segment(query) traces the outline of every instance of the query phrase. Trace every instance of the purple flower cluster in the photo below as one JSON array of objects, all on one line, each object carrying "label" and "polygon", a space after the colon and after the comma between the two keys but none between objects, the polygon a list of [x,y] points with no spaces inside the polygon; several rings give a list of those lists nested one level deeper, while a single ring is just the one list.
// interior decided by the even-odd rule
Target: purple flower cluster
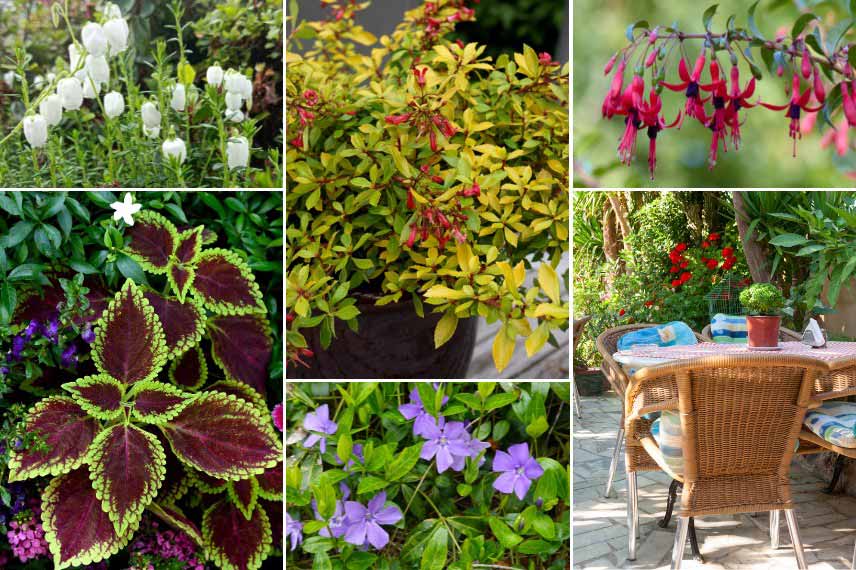
[{"label": "purple flower cluster", "polygon": [[[369,545],[379,550],[385,547],[389,540],[388,534],[380,525],[393,525],[404,517],[398,506],[385,506],[386,500],[386,492],[381,492],[374,496],[365,506],[356,501],[348,501],[350,490],[344,483],[340,483],[340,489],[343,494],[342,499],[336,502],[335,512],[327,521],[327,525],[318,532],[319,536],[338,538],[344,537],[346,542],[359,546],[365,550]],[[312,504],[316,520],[325,520],[318,511],[314,499]],[[295,544],[294,534],[290,534],[293,548]]]},{"label": "purple flower cluster", "polygon": [[334,434],[338,427],[336,423],[330,420],[329,415],[329,408],[326,403],[318,408],[315,412],[306,414],[304,418],[303,425],[304,429],[311,433],[302,444],[308,448],[314,446],[314,444],[320,441],[319,447],[322,454],[326,452],[326,436]]},{"label": "purple flower cluster", "polygon": [[32,502],[31,510],[19,511],[14,520],[9,523],[9,528],[6,535],[12,549],[12,553],[21,563],[48,555],[48,546],[40,518],[41,510],[39,501],[37,499]]},{"label": "purple flower cluster", "polygon": [[151,525],[154,532],[138,539],[132,544],[132,549],[135,556],[147,555],[156,557],[166,561],[177,561],[183,563],[184,570],[204,570],[204,564],[197,555],[196,546],[188,535],[173,530],[159,531],[157,522],[152,522]]},{"label": "purple flower cluster", "polygon": [[[11,348],[7,354],[7,362],[16,362],[21,361],[24,348],[38,333],[54,344],[59,344],[60,325],[57,317],[54,317],[42,324],[35,320],[31,320],[25,329],[13,338]],[[74,367],[78,361],[78,347],[73,341],[63,351],[61,355],[61,366],[68,368]],[[95,335],[88,322],[80,334],[81,340],[88,345],[95,341]],[[4,366],[0,370],[1,375],[8,374],[9,368]]]}]

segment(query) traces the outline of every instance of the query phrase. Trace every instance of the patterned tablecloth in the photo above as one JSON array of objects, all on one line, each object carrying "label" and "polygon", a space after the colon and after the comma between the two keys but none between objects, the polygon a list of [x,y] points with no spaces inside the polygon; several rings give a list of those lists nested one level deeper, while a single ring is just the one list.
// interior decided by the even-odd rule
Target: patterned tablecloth
[{"label": "patterned tablecloth", "polygon": [[[760,351],[750,351],[745,344],[737,344],[700,343],[693,345],[683,345],[668,347],[661,347],[653,345],[636,346],[631,349],[615,353],[614,357],[620,362],[626,359],[655,359],[661,361],[683,360],[716,355],[764,353]],[[800,342],[780,342],[781,350],[777,351],[770,351],[765,353],[786,356],[798,355],[825,361],[832,361],[848,357],[856,356],[856,342],[828,341],[826,348],[812,348]]]}]

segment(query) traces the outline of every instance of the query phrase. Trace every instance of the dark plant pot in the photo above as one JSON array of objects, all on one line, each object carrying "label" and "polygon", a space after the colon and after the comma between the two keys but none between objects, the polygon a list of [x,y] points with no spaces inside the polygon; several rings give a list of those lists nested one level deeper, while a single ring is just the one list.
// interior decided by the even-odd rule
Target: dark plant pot
[{"label": "dark plant pot", "polygon": [[608,384],[602,372],[598,369],[576,369],[574,372],[574,381],[581,396],[599,396],[603,394],[607,388]]},{"label": "dark plant pot", "polygon": [[416,314],[412,301],[376,306],[372,296],[359,295],[357,305],[361,313],[358,317],[358,333],[354,333],[341,321],[336,322],[336,336],[327,350],[321,348],[319,328],[302,330],[314,355],[306,361],[311,366],[289,365],[286,371],[288,379],[465,379],[475,344],[477,324],[477,318],[460,319],[453,337],[438,349],[434,349],[434,329],[442,314],[427,313],[423,319]]},{"label": "dark plant pot", "polygon": [[748,344],[751,347],[778,347],[781,316],[747,316]]}]

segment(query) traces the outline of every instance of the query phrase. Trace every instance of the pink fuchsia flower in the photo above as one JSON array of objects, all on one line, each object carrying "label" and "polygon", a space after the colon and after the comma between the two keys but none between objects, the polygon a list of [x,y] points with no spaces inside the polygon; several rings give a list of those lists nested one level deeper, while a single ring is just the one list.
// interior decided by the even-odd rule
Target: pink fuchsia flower
[{"label": "pink fuchsia flower", "polygon": [[286,514],[286,533],[289,537],[291,541],[291,546],[290,550],[294,551],[299,544],[303,542],[303,536],[302,531],[303,525],[299,520],[293,519],[287,511]]},{"label": "pink fuchsia flower", "polygon": [[345,508],[348,528],[345,534],[345,541],[355,545],[363,545],[370,544],[376,549],[381,550],[389,541],[389,534],[379,525],[393,525],[403,518],[403,514],[397,506],[384,507],[386,500],[386,492],[380,492],[372,498],[366,506],[354,501],[345,502]]},{"label": "pink fuchsia flower", "polygon": [[513,492],[522,501],[531,486],[532,481],[539,478],[545,472],[535,459],[530,456],[527,443],[509,446],[508,453],[497,451],[493,463],[492,471],[497,472],[504,472],[493,482],[493,487],[500,492],[509,494]]},{"label": "pink fuchsia flower", "polygon": [[272,416],[273,422],[277,429],[282,432],[283,430],[283,404],[277,404],[272,411]]},{"label": "pink fuchsia flower", "polygon": [[[805,92],[800,92],[800,75],[795,72],[792,79],[791,98],[790,102],[783,105],[777,105],[761,102],[759,104],[769,109],[779,111],[787,109],[786,116],[790,119],[789,132],[789,137],[793,139],[793,156],[796,157],[796,150],[797,140],[802,138],[800,122],[801,110],[810,113],[818,112],[823,106],[809,107],[809,101],[812,94],[812,88],[806,88]],[[842,83],[842,97],[844,101],[847,101],[846,83]],[[847,107],[845,102],[845,113],[847,113]]]},{"label": "pink fuchsia flower", "polygon": [[699,81],[706,62],[705,52],[702,51],[695,62],[692,73],[690,73],[685,59],[680,59],[678,70],[680,78],[682,82],[679,84],[671,84],[661,81],[661,85],[673,91],[685,91],[686,103],[684,115],[695,118],[704,124],[708,121],[704,108],[704,104],[701,98]]},{"label": "pink fuchsia flower", "polygon": [[[419,396],[417,388],[410,391],[410,403],[399,406],[398,411],[408,420],[415,419],[413,427],[413,434],[423,436],[426,429],[435,426],[434,418],[426,412]],[[449,400],[448,396],[444,396],[441,404],[441,408]]]},{"label": "pink fuchsia flower", "polygon": [[337,424],[329,419],[329,408],[326,403],[317,409],[316,412],[308,413],[305,417],[303,423],[304,429],[312,433],[304,440],[303,446],[308,448],[320,441],[320,446],[321,453],[326,453],[326,435],[331,435],[335,433],[337,429]]},{"label": "pink fuchsia flower", "polygon": [[430,460],[436,456],[438,473],[442,473],[451,466],[456,472],[464,468],[462,459],[471,455],[469,444],[470,437],[462,422],[450,422],[446,424],[444,418],[440,418],[439,423],[426,425],[421,434],[427,440],[421,451],[420,457],[425,460]]}]

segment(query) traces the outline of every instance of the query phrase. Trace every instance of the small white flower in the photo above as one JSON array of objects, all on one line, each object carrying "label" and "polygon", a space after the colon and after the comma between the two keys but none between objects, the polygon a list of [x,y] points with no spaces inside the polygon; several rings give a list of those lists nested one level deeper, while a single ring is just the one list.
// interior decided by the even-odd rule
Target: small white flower
[{"label": "small white flower", "polygon": [[105,19],[110,20],[117,19],[121,19],[122,17],[121,9],[114,3],[110,2],[105,5],[104,9],[104,13]]},{"label": "small white flower", "polygon": [[56,78],[56,74],[52,72],[48,72],[45,76],[45,79],[48,84],[52,83]]},{"label": "small white flower", "polygon": [[39,105],[39,114],[43,116],[48,126],[54,126],[60,123],[62,116],[63,105],[62,104],[62,98],[55,93],[44,98]]},{"label": "small white flower", "polygon": [[109,44],[109,54],[114,55],[123,52],[127,49],[128,44],[129,28],[127,22],[120,17],[107,21],[103,26],[103,30]]},{"label": "small white flower", "polygon": [[106,94],[103,101],[106,115],[111,118],[117,117],[123,113],[125,106],[123,95],[120,92],[112,91]]},{"label": "small white flower", "polygon": [[227,160],[229,169],[240,168],[247,167],[249,162],[249,144],[247,138],[241,136],[230,138],[227,142]]},{"label": "small white flower", "polygon": [[240,110],[242,101],[242,96],[238,93],[230,91],[226,93],[225,100],[227,109],[231,111],[235,111]]},{"label": "small white flower", "polygon": [[224,113],[224,117],[228,120],[234,122],[240,122],[244,120],[244,115],[242,111],[238,110],[229,110],[227,109]]},{"label": "small white flower", "polygon": [[146,101],[141,107],[141,114],[144,125],[149,129],[153,129],[160,126],[161,120],[161,114],[157,107],[154,103]]},{"label": "small white flower", "polygon": [[26,116],[23,120],[23,127],[25,138],[32,148],[41,148],[46,144],[47,138],[47,123],[44,117],[38,114]]},{"label": "small white flower", "polygon": [[253,90],[253,85],[252,81],[244,76],[241,76],[241,87],[240,92],[242,97],[246,100],[252,100]]},{"label": "small white flower", "polygon": [[88,53],[94,56],[101,56],[106,55],[109,43],[107,38],[101,25],[93,22],[88,22],[83,28],[81,32],[82,42]]},{"label": "small white flower", "polygon": [[122,218],[126,224],[130,226],[134,226],[133,214],[137,213],[141,208],[141,204],[134,203],[131,194],[126,192],[123,202],[114,202],[109,205],[112,209],[116,210],[113,215],[113,219],[117,221]]},{"label": "small white flower", "polygon": [[172,91],[172,95],[170,104],[173,110],[178,111],[184,111],[186,103],[186,93],[184,84],[179,83],[174,86]]},{"label": "small white flower", "polygon": [[165,157],[177,159],[180,164],[184,162],[186,158],[186,146],[183,140],[177,137],[165,140],[162,144],[162,151]]},{"label": "small white flower", "polygon": [[10,70],[3,74],[3,80],[7,85],[10,89],[14,87],[14,83],[16,76],[15,72]]},{"label": "small white flower", "polygon": [[80,109],[83,101],[83,90],[80,81],[74,77],[70,77],[59,80],[57,87],[57,93],[61,98],[63,107],[67,110],[75,110]]},{"label": "small white flower", "polygon": [[105,83],[109,82],[110,76],[110,68],[105,56],[97,56],[87,55],[85,61],[85,68],[87,75],[97,83]]},{"label": "small white flower", "polygon": [[207,83],[215,87],[219,87],[223,81],[224,73],[222,68],[218,65],[208,67],[206,74],[206,79]]},{"label": "small white flower", "polygon": [[101,90],[101,83],[95,81],[88,76],[83,82],[82,94],[84,99],[94,99],[100,94]]},{"label": "small white flower", "polygon": [[33,85],[34,89],[39,89],[43,86],[45,82],[45,78],[41,75],[37,75],[33,80]]},{"label": "small white flower", "polygon": [[76,44],[73,43],[68,46],[69,61],[70,67],[70,71],[75,71],[81,63],[81,56]]},{"label": "small white flower", "polygon": [[150,128],[143,124],[143,132],[146,137],[151,138],[158,138],[161,130],[159,126],[157,127]]},{"label": "small white flower", "polygon": [[243,80],[244,78],[242,74],[232,69],[230,69],[225,72],[223,80],[225,91],[241,94],[244,90]]}]

